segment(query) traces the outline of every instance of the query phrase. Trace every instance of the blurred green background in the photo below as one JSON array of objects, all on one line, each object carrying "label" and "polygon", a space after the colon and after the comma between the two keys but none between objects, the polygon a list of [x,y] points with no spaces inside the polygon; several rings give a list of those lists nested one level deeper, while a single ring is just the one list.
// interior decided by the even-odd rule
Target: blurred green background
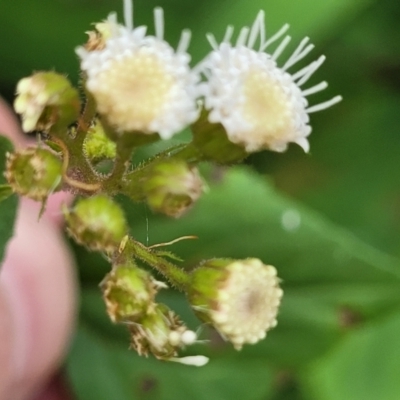
[{"label": "blurred green background", "polygon": [[[292,43],[280,58],[282,63],[305,35],[310,37],[316,48],[307,58],[306,63],[324,53],[328,59],[309,83],[328,80],[330,88],[310,98],[316,103],[341,93],[343,102],[329,110],[312,115],[311,153],[305,154],[293,144],[285,154],[262,152],[249,158],[246,165],[222,175],[208,172],[210,190],[186,217],[176,222],[154,215],[142,205],[125,204],[133,235],[147,243],[166,242],[181,235],[198,234],[199,240],[176,244],[172,249],[191,266],[201,259],[215,256],[256,257],[277,267],[285,293],[278,325],[263,342],[236,353],[205,326],[200,335],[209,342],[188,349],[187,354],[205,353],[211,357],[210,365],[199,369],[142,359],[127,350],[127,335],[108,321],[96,286],[108,269],[106,261],[101,257],[74,246],[83,287],[80,324],[66,364],[67,375],[78,400],[175,399],[312,400],[400,400],[400,97],[400,2],[391,0],[136,0],[135,5],[135,24],[147,24],[152,32],[152,8],[158,5],[164,7],[166,18],[166,38],[176,45],[181,29],[189,27],[194,35],[190,49],[195,62],[209,51],[205,33],[211,31],[220,39],[228,23],[239,27],[250,24],[261,7],[267,13],[267,33],[272,34],[287,21],[291,26]],[[72,49],[85,41],[91,23],[104,19],[112,9],[122,14],[122,0],[2,0],[0,4],[0,93],[11,103],[16,82],[34,70],[52,69],[67,74],[76,83],[78,78],[78,61]],[[196,321],[180,294],[168,293],[161,299],[173,306],[192,327],[196,328]]]}]

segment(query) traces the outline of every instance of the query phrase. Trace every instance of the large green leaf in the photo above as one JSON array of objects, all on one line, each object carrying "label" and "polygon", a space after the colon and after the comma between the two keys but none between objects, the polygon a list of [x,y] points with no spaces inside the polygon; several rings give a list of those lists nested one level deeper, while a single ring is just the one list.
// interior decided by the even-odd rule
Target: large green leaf
[{"label": "large green leaf", "polygon": [[347,231],[334,225],[321,216],[278,194],[266,181],[249,170],[238,168],[225,174],[220,181],[211,185],[210,189],[188,215],[178,221],[152,217],[138,219],[138,209],[126,208],[131,217],[133,234],[145,243],[149,239],[150,244],[167,241],[185,235],[197,235],[199,240],[176,243],[173,250],[185,259],[188,266],[192,266],[202,259],[217,256],[243,258],[251,256],[261,258],[264,262],[276,265],[285,293],[278,328],[271,332],[268,339],[259,345],[246,347],[243,354],[267,356],[281,365],[296,365],[318,356],[343,335],[342,314],[349,310],[364,319],[372,318],[379,313],[389,310],[400,302],[400,271],[397,259],[388,256],[361,242]]},{"label": "large green leaf", "polygon": [[358,400],[374,400],[378,399],[391,400],[398,400],[400,391],[400,334],[400,311],[396,313],[356,331],[351,334],[338,346],[332,350],[328,356],[313,364],[311,368],[307,370],[307,374],[303,374],[305,385],[311,399],[320,400],[341,400],[345,399]]},{"label": "large green leaf", "polygon": [[102,341],[96,333],[89,328],[82,326],[77,333],[69,358],[68,365],[69,376],[78,400],[110,400],[149,399],[166,400],[187,399],[199,400],[203,399],[224,400],[228,398],[236,398],[246,400],[258,400],[262,398],[268,398],[271,386],[271,372],[267,363],[260,360],[245,360],[215,359],[204,367],[198,368],[163,362],[152,359],[144,359],[120,346]]},{"label": "large green leaf", "polygon": [[[0,202],[0,263],[2,262],[4,255],[6,245],[10,238],[12,237],[17,205],[18,204],[18,200],[17,196],[13,195],[8,197]],[[6,153],[12,151],[13,147],[10,141],[4,137],[0,135],[0,185],[5,183],[5,179],[3,175],[5,167]]]}]

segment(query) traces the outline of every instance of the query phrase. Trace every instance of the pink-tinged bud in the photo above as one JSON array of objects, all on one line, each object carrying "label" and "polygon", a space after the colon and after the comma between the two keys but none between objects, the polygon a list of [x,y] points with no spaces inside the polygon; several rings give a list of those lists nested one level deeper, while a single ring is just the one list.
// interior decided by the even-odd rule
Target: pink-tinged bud
[{"label": "pink-tinged bud", "polygon": [[14,192],[28,197],[37,201],[43,201],[60,186],[62,179],[62,162],[54,153],[49,150],[42,148],[35,148],[31,147],[17,152],[7,154],[5,177],[12,188]]},{"label": "pink-tinged bud", "polygon": [[154,309],[154,298],[159,288],[151,274],[144,270],[137,267],[134,263],[129,262],[124,264],[114,265],[112,271],[106,276],[101,285],[102,290],[108,313],[113,322],[134,322],[139,320]]},{"label": "pink-tinged bud", "polygon": [[177,160],[167,160],[156,163],[146,174],[146,176],[143,180],[143,191],[149,205],[153,210],[177,218],[184,214],[198,199],[202,193],[203,189],[203,182],[196,167],[191,167],[183,161]]},{"label": "pink-tinged bud", "polygon": [[122,208],[110,198],[104,195],[96,195],[91,197],[79,200],[71,211],[64,208],[64,213],[67,224],[67,231],[77,242],[84,245],[91,250],[110,252],[117,250],[121,241],[128,231],[126,220]]},{"label": "pink-tinged bud", "polygon": [[15,112],[21,114],[22,120],[22,127],[25,132],[29,132],[35,130],[42,130],[47,131],[52,129],[53,133],[60,129],[64,129],[78,118],[80,110],[80,103],[78,91],[73,87],[65,76],[52,72],[38,72],[29,77],[21,79],[17,86],[17,96],[14,103]]}]

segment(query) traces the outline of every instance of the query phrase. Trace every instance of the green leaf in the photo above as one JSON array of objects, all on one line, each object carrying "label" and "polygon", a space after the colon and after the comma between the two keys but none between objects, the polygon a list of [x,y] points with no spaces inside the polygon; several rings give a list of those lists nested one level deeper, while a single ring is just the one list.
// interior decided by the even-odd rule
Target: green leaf
[{"label": "green leaf", "polygon": [[[13,195],[1,200],[0,203],[0,263],[2,262],[4,255],[6,244],[12,236],[18,201],[17,196]],[[3,173],[5,169],[6,155],[9,152],[13,150],[13,146],[9,140],[2,136],[0,136],[0,175],[1,195],[3,196],[7,191],[4,178]]]},{"label": "green leaf", "polygon": [[213,359],[208,365],[199,368],[181,365],[171,362],[163,362],[152,359],[142,358],[120,346],[113,345],[102,340],[91,330],[83,325],[76,335],[68,361],[67,368],[69,377],[78,400],[111,400],[146,399],[169,400],[184,399],[201,400],[205,398],[216,400],[225,400],[229,398],[237,398],[243,400],[258,400],[262,398],[268,398],[271,388],[271,371],[266,361],[256,360],[241,361],[228,359]]},{"label": "green leaf", "polygon": [[358,400],[374,400],[378,399],[393,400],[398,400],[400,391],[400,334],[400,312],[398,311],[389,317],[353,332],[338,346],[331,351],[329,355],[317,361],[307,370],[307,374],[303,374],[305,385],[310,395],[306,398],[318,400],[341,400],[345,399]]},{"label": "green leaf", "polygon": [[3,184],[1,185],[0,186],[0,202],[6,199],[12,195],[13,194],[13,190],[11,186],[7,184]]},{"label": "green leaf", "polygon": [[372,247],[363,243],[347,231],[332,224],[322,216],[280,195],[262,178],[244,168],[236,168],[226,173],[219,182],[212,184],[208,193],[204,195],[190,213],[181,220],[171,221],[161,217],[150,217],[141,223],[137,216],[138,210],[127,209],[133,221],[135,237],[146,242],[148,236],[150,243],[164,242],[177,237],[190,234],[199,237],[196,242],[180,242],[174,245],[173,251],[186,260],[186,265],[195,266],[200,260],[215,257],[233,257],[237,258],[258,257],[266,263],[276,266],[285,292],[277,328],[270,332],[266,340],[255,346],[246,346],[243,351],[244,357],[251,356],[267,357],[282,366],[296,366],[320,356],[345,334],[348,328],[343,322],[343,314],[348,312],[357,316],[363,321],[390,310],[400,303],[400,272],[398,260],[378,251]]}]

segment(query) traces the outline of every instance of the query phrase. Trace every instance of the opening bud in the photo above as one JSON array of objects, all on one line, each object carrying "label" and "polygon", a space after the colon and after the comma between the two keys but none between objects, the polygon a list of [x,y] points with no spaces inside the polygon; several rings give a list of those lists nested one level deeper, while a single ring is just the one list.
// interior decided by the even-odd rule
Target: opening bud
[{"label": "opening bud", "polygon": [[67,231],[77,242],[84,245],[92,250],[111,252],[116,250],[124,236],[127,234],[128,228],[122,208],[110,198],[104,195],[96,195],[91,197],[79,200],[72,210],[64,209],[64,214],[67,224]]},{"label": "opening bud", "polygon": [[37,201],[45,201],[47,197],[59,187],[62,179],[62,162],[56,155],[49,150],[41,148],[35,148],[31,147],[14,153],[8,153],[7,156],[5,177],[15,193],[26,196]]},{"label": "opening bud", "polygon": [[154,310],[154,298],[159,286],[148,272],[137,267],[134,263],[129,262],[124,264],[114,265],[112,270],[105,278],[101,284],[108,314],[113,322],[122,322],[139,320]]},{"label": "opening bud", "polygon": [[203,190],[203,184],[197,168],[191,167],[183,161],[179,160],[170,160],[156,163],[149,171],[143,184],[143,190],[150,207],[155,211],[177,218],[183,215],[194,203],[200,196]]},{"label": "opening bud", "polygon": [[89,130],[86,136],[83,146],[84,152],[87,158],[93,163],[97,163],[103,160],[110,159],[114,159],[116,156],[116,143],[110,140],[106,135],[100,121],[96,120],[96,122]]},{"label": "opening bud", "polygon": [[235,349],[240,350],[245,343],[253,344],[265,338],[266,332],[277,325],[276,317],[283,292],[279,286],[276,270],[273,266],[265,265],[258,259],[235,260],[229,259],[214,259],[205,262],[191,273],[192,283],[188,292],[188,296],[193,308],[202,320],[213,325],[223,337],[234,345]]},{"label": "opening bud", "polygon": [[15,111],[22,115],[22,127],[25,132],[29,132],[35,130],[42,130],[47,131],[54,126],[55,130],[65,128],[78,118],[80,110],[80,103],[78,91],[73,87],[65,76],[52,72],[38,72],[31,76],[20,80],[17,86],[17,96],[14,103]]},{"label": "opening bud", "polygon": [[143,355],[147,356],[150,353],[159,359],[168,360],[176,357],[179,349],[187,345],[193,344],[197,338],[196,333],[187,329],[172,310],[163,304],[157,304],[153,312],[147,315],[136,324],[130,326],[132,337],[131,347],[135,349],[139,355]]}]

